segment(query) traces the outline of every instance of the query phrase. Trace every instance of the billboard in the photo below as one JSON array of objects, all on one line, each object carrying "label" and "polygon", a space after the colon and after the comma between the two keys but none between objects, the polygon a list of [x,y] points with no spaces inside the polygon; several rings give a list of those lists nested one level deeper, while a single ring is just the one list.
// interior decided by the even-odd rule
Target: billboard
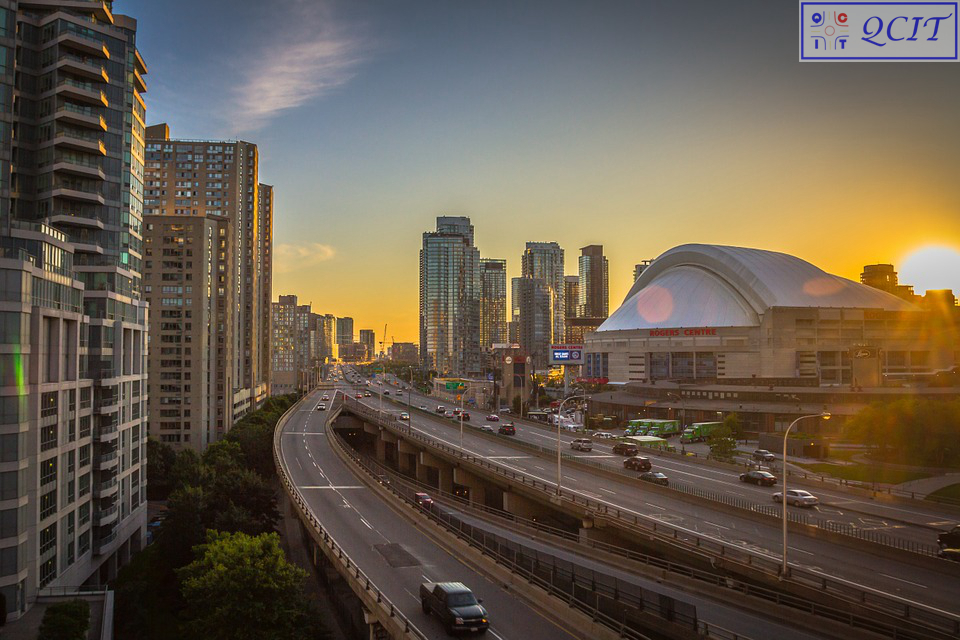
[{"label": "billboard", "polygon": [[584,364],[584,356],[583,345],[551,345],[550,352],[549,364],[554,365],[567,365],[578,366]]}]

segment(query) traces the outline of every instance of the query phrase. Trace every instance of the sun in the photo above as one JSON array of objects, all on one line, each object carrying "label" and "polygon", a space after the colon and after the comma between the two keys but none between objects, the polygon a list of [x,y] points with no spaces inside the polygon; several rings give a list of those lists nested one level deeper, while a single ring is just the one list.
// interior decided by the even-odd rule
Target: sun
[{"label": "sun", "polygon": [[913,285],[917,293],[921,294],[927,290],[940,289],[952,289],[955,294],[960,294],[960,248],[944,245],[927,245],[916,250],[906,256],[898,267],[898,279],[900,284]]}]

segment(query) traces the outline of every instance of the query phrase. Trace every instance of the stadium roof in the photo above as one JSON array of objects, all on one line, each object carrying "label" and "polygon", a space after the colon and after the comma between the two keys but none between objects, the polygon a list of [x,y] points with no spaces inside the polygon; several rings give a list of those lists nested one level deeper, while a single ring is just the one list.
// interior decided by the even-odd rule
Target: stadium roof
[{"label": "stadium roof", "polygon": [[688,244],[670,249],[655,260],[639,277],[620,307],[599,327],[598,331],[628,330],[650,328],[758,326],[763,315],[772,307],[880,309],[890,311],[909,311],[917,308],[886,292],[830,274],[807,262],[787,254],[764,250],[716,245]]}]

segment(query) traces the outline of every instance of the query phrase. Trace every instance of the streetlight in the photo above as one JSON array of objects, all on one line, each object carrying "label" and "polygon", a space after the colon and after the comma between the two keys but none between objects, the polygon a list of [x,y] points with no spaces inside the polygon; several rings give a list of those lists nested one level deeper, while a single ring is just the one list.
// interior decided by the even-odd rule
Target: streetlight
[{"label": "streetlight", "polygon": [[558,498],[561,493],[561,481],[562,477],[561,466],[561,462],[562,458],[561,453],[561,426],[560,422],[562,414],[562,410],[565,403],[571,399],[580,398],[587,398],[587,394],[582,394],[578,395],[574,395],[564,399],[558,408],[557,419],[557,476],[556,491]]},{"label": "streetlight", "polygon": [[461,454],[463,451],[463,414],[464,398],[466,390],[466,386],[461,380],[458,384],[457,390],[460,392],[460,412],[459,416],[460,426],[460,446]]},{"label": "streetlight", "polygon": [[787,441],[789,433],[794,426],[803,419],[818,418],[829,420],[831,416],[830,412],[824,411],[819,414],[801,416],[794,420],[788,427],[784,433],[783,448],[782,491],[782,536],[783,540],[782,559],[781,579],[786,579],[788,570],[787,547],[788,524],[787,515]]}]

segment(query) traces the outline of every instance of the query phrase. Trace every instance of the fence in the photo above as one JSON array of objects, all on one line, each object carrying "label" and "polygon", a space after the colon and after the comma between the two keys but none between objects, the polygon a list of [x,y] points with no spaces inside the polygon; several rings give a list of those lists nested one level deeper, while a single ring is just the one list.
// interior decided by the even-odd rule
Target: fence
[{"label": "fence", "polygon": [[[390,419],[348,397],[344,404],[351,411],[375,424],[400,432],[407,438],[422,442],[427,446],[491,471],[500,476],[551,496],[556,496],[569,505],[582,508],[598,519],[606,518],[615,521],[618,526],[629,531],[633,529],[639,535],[684,547],[688,550],[780,578],[781,563],[779,557],[742,547],[728,545],[714,538],[704,537],[693,531],[671,525],[645,515],[611,506],[565,489],[558,492],[555,484],[544,482],[434,440],[410,429],[408,425]],[[960,635],[960,616],[916,603],[812,570],[792,567],[785,579],[794,584],[814,589],[907,621],[927,626],[934,630],[948,634]],[[541,448],[536,445],[524,445],[530,448]]]}]

